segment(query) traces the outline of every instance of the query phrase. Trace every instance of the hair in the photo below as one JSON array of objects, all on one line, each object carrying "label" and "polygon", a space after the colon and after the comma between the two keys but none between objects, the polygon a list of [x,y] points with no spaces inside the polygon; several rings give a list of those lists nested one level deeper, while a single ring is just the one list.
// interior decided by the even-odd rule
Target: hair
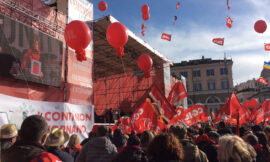
[{"label": "hair", "polygon": [[265,127],[264,130],[265,133],[268,132],[270,133],[270,127]]},{"label": "hair", "polygon": [[251,134],[247,135],[246,139],[249,144],[253,146],[254,146],[259,144],[257,136],[254,135],[254,134]]},{"label": "hair", "polygon": [[155,159],[159,161],[173,160],[178,161],[182,161],[183,159],[183,150],[182,146],[179,141],[173,134],[169,133],[162,133],[158,135],[152,140],[147,149],[147,154],[150,159]]},{"label": "hair", "polygon": [[46,121],[42,116],[37,115],[33,115],[28,117],[23,121],[23,122],[21,126],[20,135],[21,140],[26,141],[40,142],[42,140],[43,136],[47,134],[49,132],[48,127],[48,125]]},{"label": "hair", "polygon": [[71,135],[71,136],[69,140],[68,145],[68,146],[72,146],[73,147],[79,144],[80,144],[80,139],[79,135],[75,134]]},{"label": "hair", "polygon": [[219,127],[221,128],[225,128],[226,126],[226,125],[225,121],[220,121],[218,124]]},{"label": "hair", "polygon": [[141,138],[140,141],[141,139],[141,144],[146,144],[147,145],[153,140],[154,136],[150,131],[147,130],[145,131],[141,134]]},{"label": "hair", "polygon": [[262,144],[263,146],[263,150],[268,153],[270,153],[270,149],[268,143],[267,137],[265,133],[261,131],[254,134],[258,137],[259,144]]},{"label": "hair", "polygon": [[124,135],[121,129],[117,128],[114,130],[113,138],[114,137],[123,137]]},{"label": "hair", "polygon": [[100,125],[99,127],[98,125],[97,132],[97,137],[103,137],[108,135],[108,131],[109,132],[107,127],[106,126]]},{"label": "hair", "polygon": [[187,129],[183,126],[171,126],[169,130],[169,132],[174,134],[178,139],[184,139],[185,138],[187,133]]},{"label": "hair", "polygon": [[256,157],[256,153],[252,146],[251,146],[245,142],[239,137],[234,135],[225,135],[219,138],[218,157],[219,162],[250,162]]},{"label": "hair", "polygon": [[262,127],[258,125],[256,125],[252,127],[252,129],[253,133],[257,133],[258,132],[263,131]]},{"label": "hair", "polygon": [[127,145],[130,146],[135,146],[133,145],[140,146],[140,141],[139,137],[134,134],[135,135],[131,135],[128,139]]}]

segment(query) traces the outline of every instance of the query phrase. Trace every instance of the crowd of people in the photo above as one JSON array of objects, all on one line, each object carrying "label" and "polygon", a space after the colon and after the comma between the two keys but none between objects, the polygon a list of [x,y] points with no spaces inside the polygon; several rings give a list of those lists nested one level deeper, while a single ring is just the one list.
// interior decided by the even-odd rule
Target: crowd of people
[{"label": "crowd of people", "polygon": [[205,125],[201,128],[193,126],[187,128],[182,125],[176,126],[172,126],[158,134],[153,131],[146,130],[140,134],[130,133],[132,134],[124,134],[121,129],[116,129],[112,132],[109,128],[103,125],[95,126],[89,134],[89,137],[80,142],[80,137],[76,134],[69,136],[63,129],[57,128],[49,130],[48,125],[43,117],[37,115],[33,115],[26,118],[23,122],[19,131],[17,131],[16,126],[12,124],[6,124],[1,127],[1,161],[5,162],[96,162],[175,162],[252,162],[270,162],[270,150],[269,146],[270,138],[270,127],[263,127],[258,125],[241,127],[238,132],[235,127],[226,125],[224,121],[219,122],[216,126]]}]

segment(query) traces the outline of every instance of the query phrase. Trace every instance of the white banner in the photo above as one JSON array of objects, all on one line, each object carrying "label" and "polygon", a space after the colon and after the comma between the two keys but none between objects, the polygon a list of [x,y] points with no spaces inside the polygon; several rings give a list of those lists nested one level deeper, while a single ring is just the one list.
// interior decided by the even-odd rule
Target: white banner
[{"label": "white banner", "polygon": [[16,124],[17,128],[20,128],[22,121],[28,116],[36,114],[41,115],[46,119],[50,128],[59,127],[64,129],[67,133],[72,134],[76,133],[81,136],[81,140],[88,137],[88,133],[91,131],[94,124],[94,106],[88,106],[76,105],[60,102],[52,102],[36,101],[19,98],[0,94],[0,126],[9,123]]},{"label": "white banner", "polygon": [[69,0],[68,3],[68,23],[74,20],[88,21],[92,21],[93,19],[93,4],[86,0]]}]

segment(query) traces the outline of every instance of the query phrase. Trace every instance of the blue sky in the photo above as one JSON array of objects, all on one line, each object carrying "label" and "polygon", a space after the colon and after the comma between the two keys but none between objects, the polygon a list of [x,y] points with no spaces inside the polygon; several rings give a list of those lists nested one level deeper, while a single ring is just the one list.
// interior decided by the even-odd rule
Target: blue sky
[{"label": "blue sky", "polygon": [[[110,14],[132,31],[165,56],[174,62],[179,62],[192,59],[198,59],[203,56],[214,59],[223,59],[225,51],[228,58],[232,58],[234,62],[233,67],[233,73],[234,85],[253,78],[258,78],[263,66],[263,61],[270,61],[270,52],[264,51],[264,43],[270,43],[270,11],[269,13],[270,0],[229,0],[230,11],[227,10],[226,0],[136,0],[107,0],[108,8],[105,12],[98,11],[98,0],[92,0],[94,7],[94,19],[98,19],[104,15]],[[259,34],[254,31],[254,23],[260,19],[265,20],[269,26],[264,34]],[[141,17],[141,6],[148,3],[150,10],[150,19],[144,22]],[[224,37],[225,41],[224,46],[219,46],[212,43],[212,38]],[[160,39],[160,35],[164,32],[172,35],[172,41],[170,42]],[[233,21],[233,25],[232,29],[227,28],[226,23],[227,16],[231,17]],[[141,31],[140,27],[143,22],[147,27],[145,37],[141,36]],[[182,3],[177,11],[175,8],[177,2]],[[179,16],[175,25],[173,25],[174,16]]]}]

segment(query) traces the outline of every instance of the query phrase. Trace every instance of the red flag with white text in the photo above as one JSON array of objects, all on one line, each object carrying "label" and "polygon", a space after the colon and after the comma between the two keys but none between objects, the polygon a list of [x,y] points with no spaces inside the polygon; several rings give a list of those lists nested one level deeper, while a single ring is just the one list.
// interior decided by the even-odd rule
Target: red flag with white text
[{"label": "red flag with white text", "polygon": [[265,43],[264,48],[265,46],[265,51],[270,51],[270,43]]},{"label": "red flag with white text", "polygon": [[175,83],[169,94],[168,98],[167,98],[168,100],[171,104],[172,105],[176,107],[179,106],[181,100],[187,97],[187,93],[184,85],[182,81],[178,81],[180,82]]},{"label": "red flag with white text", "polygon": [[124,134],[130,134],[132,129],[131,127],[130,118],[128,117],[120,117],[119,119],[112,128],[112,132],[113,131],[117,128],[121,129],[122,130]]},{"label": "red flag with white text", "polygon": [[170,34],[162,33],[161,39],[168,40],[166,41],[171,41],[171,35]]},{"label": "red flag with white text", "polygon": [[211,41],[214,43],[218,45],[223,46],[224,42],[224,38],[215,38]]},{"label": "red flag with white text", "polygon": [[259,77],[258,82],[264,84],[265,85],[269,85],[269,84],[263,77]]},{"label": "red flag with white text", "polygon": [[185,123],[188,126],[192,125],[199,122],[205,122],[209,120],[209,116],[207,111],[204,105],[200,104],[196,104],[192,106],[185,110],[185,111],[182,115],[181,113],[181,118]]},{"label": "red flag with white text", "polygon": [[172,117],[176,114],[175,110],[173,108],[166,98],[165,96],[159,89],[156,85],[153,85],[149,93],[149,95],[153,100],[155,104],[156,104],[159,109],[160,113],[162,114],[164,119],[168,122],[169,122]]},{"label": "red flag with white text", "polygon": [[256,110],[254,117],[255,117],[254,122],[254,124],[258,124],[262,122],[270,120],[270,100],[268,99],[266,99]]},{"label": "red flag with white text", "polygon": [[227,17],[226,22],[226,24],[228,28],[232,28],[232,19],[229,17]]}]

